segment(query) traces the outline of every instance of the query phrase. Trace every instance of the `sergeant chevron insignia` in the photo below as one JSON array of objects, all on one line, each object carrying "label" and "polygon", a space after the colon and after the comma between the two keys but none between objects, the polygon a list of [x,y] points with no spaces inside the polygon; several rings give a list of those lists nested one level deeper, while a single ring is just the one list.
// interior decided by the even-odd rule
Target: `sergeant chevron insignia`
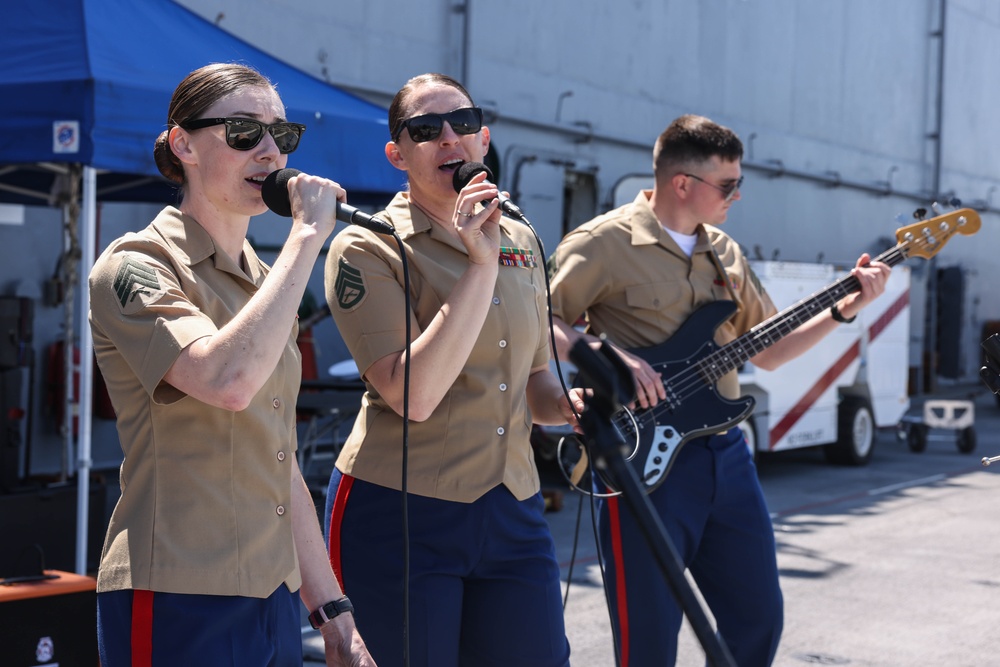
[{"label": "sergeant chevron insignia", "polygon": [[338,273],[335,284],[335,290],[339,307],[344,310],[348,310],[361,303],[367,292],[362,272],[356,268],[349,265],[342,257],[338,266]]},{"label": "sergeant chevron insignia", "polygon": [[117,298],[123,308],[137,296],[142,293],[149,294],[160,289],[158,278],[156,272],[151,266],[131,257],[126,257],[122,262],[116,275],[113,285]]}]

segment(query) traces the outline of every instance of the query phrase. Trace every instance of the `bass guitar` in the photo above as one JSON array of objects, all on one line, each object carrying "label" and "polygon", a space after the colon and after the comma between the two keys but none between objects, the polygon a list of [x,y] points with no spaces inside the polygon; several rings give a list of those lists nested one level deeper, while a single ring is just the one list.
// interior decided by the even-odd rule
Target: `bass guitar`
[{"label": "bass guitar", "polygon": [[[861,290],[855,276],[847,275],[824,289],[803,299],[754,327],[750,331],[721,347],[713,342],[715,330],[735,313],[737,305],[727,300],[711,302],[697,309],[666,342],[657,345],[628,351],[648,362],[662,376],[666,399],[651,408],[632,411],[623,407],[611,419],[627,442],[634,442],[634,447],[627,458],[648,493],[663,482],[683,445],[692,439],[725,431],[738,425],[751,414],[756,401],[748,395],[733,401],[721,396],[716,389],[717,381],[781,339],[852,292]],[[954,234],[972,235],[980,229],[981,221],[978,212],[965,208],[902,227],[896,231],[897,244],[875,259],[892,267],[911,257],[932,258]],[[563,439],[559,454],[560,467],[569,482],[576,488],[588,466],[588,457],[580,440],[574,436]],[[600,468],[598,474],[609,489],[614,491],[614,484]]]}]

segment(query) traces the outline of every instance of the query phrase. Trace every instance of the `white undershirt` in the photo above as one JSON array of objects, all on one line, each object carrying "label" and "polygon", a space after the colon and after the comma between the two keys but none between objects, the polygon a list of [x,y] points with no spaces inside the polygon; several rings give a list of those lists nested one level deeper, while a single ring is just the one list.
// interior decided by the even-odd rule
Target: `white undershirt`
[{"label": "white undershirt", "polygon": [[687,256],[691,258],[697,239],[697,234],[688,235],[680,233],[668,228],[664,227],[667,232]]}]

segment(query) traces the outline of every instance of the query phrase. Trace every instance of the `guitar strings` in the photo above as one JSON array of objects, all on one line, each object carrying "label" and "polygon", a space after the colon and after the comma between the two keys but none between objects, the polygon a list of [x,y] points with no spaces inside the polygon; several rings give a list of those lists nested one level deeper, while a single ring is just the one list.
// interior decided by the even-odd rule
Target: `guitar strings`
[{"label": "guitar strings", "polygon": [[[710,353],[693,365],[677,373],[663,384],[674,397],[672,406],[668,399],[648,410],[633,412],[624,407],[612,416],[612,421],[622,434],[631,434],[636,445],[628,459],[637,455],[640,442],[638,431],[648,426],[655,427],[657,418],[679,406],[684,401],[738,366],[731,366],[728,371],[720,372],[719,363],[732,364],[730,352],[735,347],[744,362],[771,344],[770,337],[778,331],[776,342],[807,320],[788,326],[789,320],[802,316],[803,311],[813,316],[818,312],[813,301],[820,299],[830,301],[820,311],[835,304],[842,297],[861,287],[854,275],[849,274],[825,289],[798,302],[784,312],[776,314],[750,331]],[[940,240],[934,237],[929,227],[924,227],[921,234],[910,233],[900,237],[899,243],[875,259],[893,266],[909,257],[908,248],[914,247],[925,251],[924,257],[931,257],[958,231],[958,227],[945,228],[942,223],[943,236]],[[739,341],[762,340],[768,344],[748,355],[745,348]],[[586,494],[590,493],[570,480],[570,485]],[[963,218],[958,218],[959,226],[966,224]],[[670,361],[652,365],[665,366]]]},{"label": "guitar strings", "polygon": [[[734,348],[733,344],[743,339],[767,342],[752,354],[745,353],[748,346],[736,345],[736,349],[748,359],[794,330],[798,325],[788,327],[788,320],[800,318],[804,311],[813,315],[833,305],[841,298],[858,289],[860,285],[854,275],[848,275],[827,288],[798,302],[785,312],[775,315],[742,336],[714,351],[692,365],[679,372],[664,382],[668,394],[667,399],[652,408],[636,412],[630,417],[626,408],[612,418],[621,431],[630,431],[633,419],[639,428],[655,425],[657,418],[673,410],[686,400],[725,375],[729,371],[719,372],[720,361],[730,366],[730,353]],[[911,241],[902,241],[875,259],[893,266],[903,260],[909,255],[904,251],[912,245],[925,249],[940,243],[921,237]],[[817,309],[812,302],[816,299],[829,302]]]}]

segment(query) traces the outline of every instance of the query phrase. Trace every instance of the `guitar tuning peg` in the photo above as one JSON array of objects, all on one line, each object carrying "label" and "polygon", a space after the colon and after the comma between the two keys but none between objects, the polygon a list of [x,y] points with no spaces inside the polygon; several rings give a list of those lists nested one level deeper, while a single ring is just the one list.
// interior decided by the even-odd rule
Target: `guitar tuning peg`
[{"label": "guitar tuning peg", "polygon": [[952,197],[947,202],[950,206],[957,209],[961,207],[962,203],[960,199],[956,197]]},{"label": "guitar tuning peg", "polygon": [[927,209],[923,208],[916,208],[913,213],[913,218],[917,220],[922,220],[926,217]]}]

